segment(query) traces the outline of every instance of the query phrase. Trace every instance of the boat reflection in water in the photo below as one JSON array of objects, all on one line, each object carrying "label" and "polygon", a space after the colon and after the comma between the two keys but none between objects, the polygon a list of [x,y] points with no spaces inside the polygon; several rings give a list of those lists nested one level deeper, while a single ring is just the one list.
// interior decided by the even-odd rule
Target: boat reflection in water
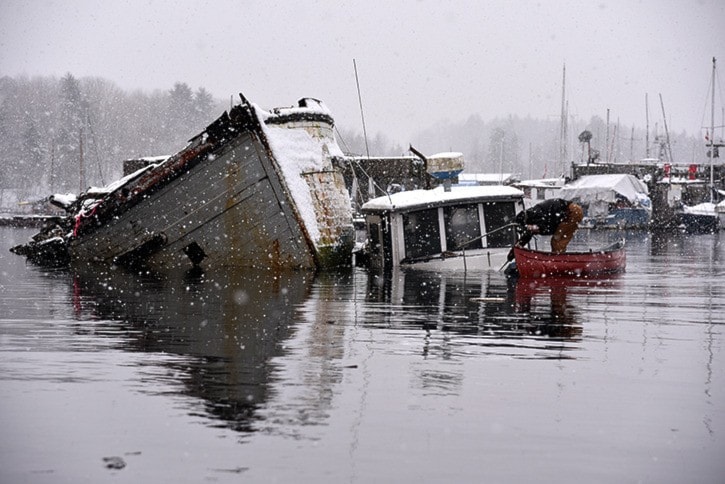
[{"label": "boat reflection in water", "polygon": [[[75,331],[118,339],[119,350],[165,355],[148,370],[151,381],[169,383],[187,398],[188,413],[212,419],[206,424],[245,433],[260,431],[295,436],[303,426],[327,423],[334,396],[343,390],[345,374],[360,375],[359,365],[364,365],[359,352],[349,349],[359,344],[360,330],[374,331],[373,344],[395,355],[402,351],[428,358],[461,361],[466,358],[491,356],[530,359],[573,359],[583,337],[579,301],[616,280],[507,280],[502,273],[439,273],[416,270],[396,271],[382,278],[361,269],[344,272],[285,271],[281,272],[242,270],[132,273],[123,269],[94,269],[72,272],[72,303],[80,323]],[[421,370],[417,381],[428,391],[456,393],[464,375],[458,364],[453,367]],[[141,391],[149,393],[157,386],[168,392],[168,385],[144,384]]]},{"label": "boat reflection in water", "polygon": [[389,304],[390,310],[379,324],[401,328],[418,325],[427,331],[436,330],[466,336],[465,344],[488,348],[493,353],[525,358],[571,358],[569,351],[577,348],[583,334],[576,300],[618,283],[617,276],[600,279],[568,278],[553,278],[533,280],[511,280],[498,273],[489,271],[476,274],[452,273],[439,273],[411,270],[394,272],[390,277],[371,277],[369,281],[368,300]]},{"label": "boat reflection in water", "polygon": [[[100,320],[96,323],[78,326],[78,331],[91,331],[100,336],[123,337],[119,340],[123,350],[181,356],[178,358],[164,358],[157,364],[166,365],[167,376],[154,374],[152,378],[165,380],[175,385],[182,385],[181,393],[191,396],[205,408],[191,408],[192,414],[203,414],[222,421],[221,425],[238,431],[251,431],[257,418],[256,412],[269,398],[270,360],[284,352],[284,343],[293,331],[290,322],[298,304],[309,297],[314,274],[306,271],[290,271],[275,275],[267,271],[237,270],[211,271],[191,270],[186,272],[164,273],[148,272],[140,275],[117,268],[94,268],[87,273],[76,271],[72,274],[72,296],[77,318],[84,320]],[[154,385],[144,385],[145,392]]]}]

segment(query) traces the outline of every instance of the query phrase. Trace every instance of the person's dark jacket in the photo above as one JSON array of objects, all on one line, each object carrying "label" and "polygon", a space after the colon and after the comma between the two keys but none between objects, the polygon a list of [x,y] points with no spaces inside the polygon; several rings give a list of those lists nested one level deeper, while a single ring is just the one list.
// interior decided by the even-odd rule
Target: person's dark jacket
[{"label": "person's dark jacket", "polygon": [[543,235],[553,235],[561,222],[566,218],[568,207],[571,202],[567,200],[556,198],[558,199],[550,199],[543,201],[527,210],[520,212],[516,217],[515,221],[523,228],[527,225],[534,225],[538,226],[538,234]]}]

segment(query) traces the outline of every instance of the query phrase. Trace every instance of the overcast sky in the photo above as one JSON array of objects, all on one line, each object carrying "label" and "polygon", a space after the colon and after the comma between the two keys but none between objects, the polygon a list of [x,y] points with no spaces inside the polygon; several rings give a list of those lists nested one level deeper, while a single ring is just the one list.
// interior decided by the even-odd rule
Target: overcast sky
[{"label": "overcast sky", "polygon": [[251,1],[235,0],[196,1],[0,0],[0,75],[100,76],[116,82],[122,89],[169,90],[177,80],[196,88],[203,86],[218,98],[227,99],[240,92],[264,108],[289,105],[306,96],[323,99],[341,126],[362,130],[353,64],[356,58],[368,135],[382,132],[404,145],[414,133],[444,119],[458,121],[478,113],[485,120],[508,114],[553,119],[560,114],[562,67],[566,63],[570,114],[580,121],[597,114],[604,119],[609,108],[611,122],[645,127],[645,93],[649,93],[650,121],[662,121],[659,94],[663,96],[670,130],[694,133],[710,123],[708,93],[713,55],[725,64],[725,2],[721,0],[625,0],[577,1],[549,0],[407,1],[395,0],[339,1]]}]

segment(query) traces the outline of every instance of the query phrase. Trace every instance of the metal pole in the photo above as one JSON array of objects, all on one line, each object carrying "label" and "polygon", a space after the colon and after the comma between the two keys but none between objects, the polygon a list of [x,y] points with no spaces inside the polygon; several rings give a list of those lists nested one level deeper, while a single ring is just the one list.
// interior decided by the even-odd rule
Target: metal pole
[{"label": "metal pole", "polygon": [[366,154],[368,158],[370,157],[369,153],[368,140],[366,132],[366,127],[364,117],[363,107],[362,102],[357,68],[355,58],[353,61],[356,83],[357,89],[361,114],[363,131],[366,150]]}]

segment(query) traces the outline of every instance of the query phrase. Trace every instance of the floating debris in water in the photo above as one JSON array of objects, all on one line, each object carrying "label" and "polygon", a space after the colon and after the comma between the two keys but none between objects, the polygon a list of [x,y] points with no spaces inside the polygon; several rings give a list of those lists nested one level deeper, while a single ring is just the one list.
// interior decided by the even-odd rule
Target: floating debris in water
[{"label": "floating debris in water", "polygon": [[499,297],[474,297],[469,300],[472,302],[505,302],[507,298]]},{"label": "floating debris in water", "polygon": [[119,470],[125,468],[126,464],[124,460],[120,457],[116,456],[112,456],[110,457],[104,457],[103,460],[105,464],[106,468]]}]

